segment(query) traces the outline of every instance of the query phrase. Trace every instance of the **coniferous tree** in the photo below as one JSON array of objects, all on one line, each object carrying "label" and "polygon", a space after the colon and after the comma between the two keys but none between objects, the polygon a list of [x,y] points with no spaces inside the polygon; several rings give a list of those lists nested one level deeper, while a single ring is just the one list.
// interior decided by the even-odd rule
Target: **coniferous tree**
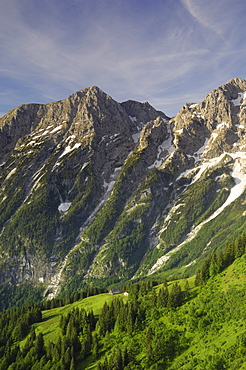
[{"label": "coniferous tree", "polygon": [[224,268],[224,259],[223,252],[220,250],[218,250],[216,254],[216,258],[218,267],[218,272],[221,272]]},{"label": "coniferous tree", "polygon": [[154,335],[153,329],[149,326],[146,333],[145,340],[146,355],[147,361],[148,363],[152,363],[153,357],[153,348],[152,343]]},{"label": "coniferous tree", "polygon": [[126,323],[126,330],[129,335],[131,335],[133,331],[134,322],[133,321],[133,315],[130,308],[129,309],[127,314]]},{"label": "coniferous tree", "polygon": [[97,359],[99,356],[99,338],[97,333],[95,333],[97,332],[93,333],[92,338],[92,352],[93,356]]},{"label": "coniferous tree", "polygon": [[219,266],[217,260],[217,254],[214,249],[210,258],[209,265],[209,276],[212,277],[217,275],[219,271]]},{"label": "coniferous tree", "polygon": [[174,307],[175,308],[181,306],[183,302],[183,293],[178,283],[174,283],[169,294],[168,302],[168,306],[170,307]]},{"label": "coniferous tree", "polygon": [[74,356],[71,360],[69,370],[75,370],[76,369],[75,362]]},{"label": "coniferous tree", "polygon": [[37,355],[38,359],[40,359],[45,353],[44,343],[43,334],[41,333],[39,333],[36,338],[35,347],[35,351]]},{"label": "coniferous tree", "polygon": [[166,287],[164,288],[160,288],[157,301],[157,306],[160,308],[167,307],[168,303],[168,299],[169,295],[168,288]]},{"label": "coniferous tree", "polygon": [[70,365],[72,358],[71,354],[71,350],[70,347],[67,347],[67,348],[62,358],[62,361],[64,366],[66,370],[69,370]]},{"label": "coniferous tree", "polygon": [[244,233],[241,235],[235,240],[234,245],[234,252],[235,258],[238,258],[242,256],[245,252],[246,238],[246,234]]}]

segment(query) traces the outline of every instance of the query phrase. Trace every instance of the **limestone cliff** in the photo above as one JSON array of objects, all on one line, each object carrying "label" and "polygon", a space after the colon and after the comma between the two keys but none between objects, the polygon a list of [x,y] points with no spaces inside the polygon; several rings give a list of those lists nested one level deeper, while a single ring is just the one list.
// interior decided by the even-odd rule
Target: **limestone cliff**
[{"label": "limestone cliff", "polygon": [[222,245],[228,237],[233,237],[244,227],[246,170],[245,142],[246,118],[245,114],[246,81],[237,78],[209,93],[201,103],[186,103],[172,120],[146,103],[129,100],[120,104],[96,87],[83,89],[63,100],[47,104],[27,104],[12,110],[0,119],[0,283],[4,285],[29,281],[35,284],[43,284],[47,296],[52,297],[65,285],[75,289],[83,281],[94,279],[106,279],[113,281],[156,273],[161,269],[167,274],[175,272],[192,274],[197,263],[211,249]]}]

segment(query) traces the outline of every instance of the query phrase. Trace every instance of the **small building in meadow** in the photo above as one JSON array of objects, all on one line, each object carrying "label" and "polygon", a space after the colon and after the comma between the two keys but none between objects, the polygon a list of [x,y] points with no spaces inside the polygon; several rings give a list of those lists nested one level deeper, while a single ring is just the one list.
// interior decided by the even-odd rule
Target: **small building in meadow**
[{"label": "small building in meadow", "polygon": [[110,289],[109,292],[109,294],[113,295],[120,294],[120,291],[117,289]]}]

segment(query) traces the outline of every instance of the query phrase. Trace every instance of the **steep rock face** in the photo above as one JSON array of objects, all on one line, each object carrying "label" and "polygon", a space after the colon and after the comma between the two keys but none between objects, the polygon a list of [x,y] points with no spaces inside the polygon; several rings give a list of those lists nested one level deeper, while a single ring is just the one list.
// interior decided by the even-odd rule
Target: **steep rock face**
[{"label": "steep rock face", "polygon": [[[162,145],[170,136],[166,124],[160,116],[157,119],[146,124],[141,132],[140,137],[139,144],[131,155],[130,154],[123,167],[119,178],[115,185],[114,189],[109,201],[102,210],[98,215],[96,220],[85,233],[88,242],[92,244],[98,244],[98,252],[93,260],[89,270],[85,270],[87,277],[101,278],[111,276],[114,270],[115,275],[121,278],[131,277],[146,251],[148,232],[155,219],[158,212],[152,210],[158,207],[155,203],[157,196],[153,198],[151,189],[148,183],[153,175],[151,169],[151,165],[155,160],[157,156],[160,157],[164,153]],[[95,241],[95,235],[104,219],[104,215],[110,218],[111,213],[116,214],[115,220],[110,226],[106,234],[102,238],[98,237]],[[158,187],[163,196],[162,184],[162,180],[160,176]],[[156,194],[156,189],[152,191]]]},{"label": "steep rock face", "polygon": [[[245,129],[245,112],[244,103],[246,96],[245,92],[246,88],[244,80],[237,78],[230,81],[226,84],[214,90],[206,96],[203,102],[196,104],[185,104],[173,120],[174,126],[174,132],[176,135],[177,145],[188,154],[195,153],[204,143],[207,138],[210,142],[206,142],[207,146],[207,150],[203,155],[204,158],[212,158],[219,155],[225,151],[237,150],[238,146],[246,145],[242,134]],[[234,143],[235,145],[233,150]]]},{"label": "steep rock face", "polygon": [[0,120],[0,228],[0,284],[17,284],[25,280],[44,285],[46,295],[53,298],[63,286],[69,291],[79,287],[82,280],[105,279],[112,281],[161,272],[167,273],[192,273],[200,260],[210,249],[221,246],[227,238],[238,234],[245,226],[246,143],[245,139],[246,121],[245,111],[246,81],[235,79],[209,93],[201,103],[186,103],[174,118],[170,119],[163,113],[156,110],[147,103],[130,101],[119,104],[97,87],[81,90],[64,100],[44,105],[32,104],[21,106],[11,111]]},{"label": "steep rock face", "polygon": [[[244,195],[245,171],[244,139],[242,133],[244,123],[240,120],[244,110],[243,101],[246,84],[244,80],[235,79],[207,95],[202,103],[185,105],[174,119],[170,120],[161,134],[164,140],[158,142],[154,123],[147,123],[142,130],[138,146],[134,154],[134,169],[144,164],[147,177],[141,179],[141,185],[129,200],[117,221],[101,240],[91,242],[97,245],[97,252],[90,267],[84,270],[86,278],[99,278],[115,276],[122,278],[154,273],[161,268],[168,271],[177,266],[187,265],[186,271],[192,270],[196,260],[212,247],[221,244],[227,238],[229,229],[237,233],[244,223],[244,214],[238,207],[238,213],[241,217],[239,223],[232,222],[230,214],[224,219],[223,215],[236,205]],[[96,223],[90,227],[95,233],[98,223]],[[207,235],[202,235],[204,229],[211,229]],[[222,223],[225,228],[224,234],[220,232]],[[86,240],[91,243],[90,232]],[[147,146],[148,154],[143,156]],[[214,232],[219,234],[211,239]],[[153,148],[158,145],[157,151]],[[99,220],[103,216],[99,214]],[[157,118],[156,123],[161,121]]]},{"label": "steep rock face", "polygon": [[[164,216],[152,229],[152,247],[140,269],[140,274],[151,274],[162,268],[168,270],[178,266],[186,266],[187,273],[194,270],[193,265],[197,263],[197,259],[212,248],[220,246],[226,238],[230,237],[230,229],[236,236],[245,224],[245,187],[246,183],[245,168],[246,163],[245,148],[245,124],[244,103],[246,95],[246,81],[239,79],[234,79],[213,91],[206,96],[203,102],[196,104],[185,104],[170,123],[173,127],[174,143],[175,149],[173,155],[182,154],[189,162],[184,159],[182,172],[178,171],[177,164],[174,173],[178,174],[176,181],[172,184],[174,197],[165,211]],[[178,167],[182,165],[179,160]],[[237,213],[237,219],[233,219]]]},{"label": "steep rock face", "polygon": [[170,118],[166,116],[163,112],[159,111],[156,111],[148,102],[142,103],[131,100],[128,100],[128,101],[121,103],[121,105],[130,117],[133,122],[136,121],[143,125],[153,120],[157,117],[157,115],[161,117],[166,120],[169,120]]},{"label": "steep rock face", "polygon": [[37,104],[31,104],[27,105],[24,105],[14,109],[7,113],[4,118],[0,118],[0,163],[3,163],[8,156],[14,148],[17,141],[22,137],[31,133],[31,132],[37,125],[39,121],[39,111],[42,110],[42,106]]},{"label": "steep rock face", "polygon": [[[80,91],[61,101],[45,105],[29,104],[11,111],[1,119],[2,163],[0,172],[1,190],[1,231],[0,242],[2,253],[1,266],[2,264],[1,283],[18,283],[26,279],[46,283],[56,281],[64,260],[79,241],[79,236],[91,223],[97,213],[107,200],[127,158],[137,145],[141,129],[151,116],[155,120],[149,125],[148,136],[151,140],[151,130],[157,141],[145,155],[146,161],[155,156],[159,141],[163,141],[166,132],[164,121],[158,117],[159,113],[147,104],[146,113],[133,113],[141,118],[141,124],[131,117],[122,106],[96,87],[92,87]],[[122,176],[120,203],[122,208],[133,190],[136,189],[145,174],[145,166],[141,163],[127,179]],[[139,104],[133,102],[132,109]]]}]

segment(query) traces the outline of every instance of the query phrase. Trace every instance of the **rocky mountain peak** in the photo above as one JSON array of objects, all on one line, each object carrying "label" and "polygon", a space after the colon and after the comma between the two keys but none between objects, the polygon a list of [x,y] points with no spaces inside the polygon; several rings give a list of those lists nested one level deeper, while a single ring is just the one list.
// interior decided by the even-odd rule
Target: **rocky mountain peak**
[{"label": "rocky mountain peak", "polygon": [[168,131],[167,126],[163,118],[159,116],[157,118],[147,123],[142,130],[140,136],[140,146],[143,148],[149,145],[155,146],[159,146],[164,140],[168,138]]},{"label": "rocky mountain peak", "polygon": [[121,105],[132,119],[132,121],[137,121],[138,123],[143,125],[157,118],[157,116],[161,116],[164,120],[169,120],[170,118],[166,116],[163,112],[159,111],[157,111],[147,102],[143,103],[131,100],[129,100],[122,103],[121,104]]},{"label": "rocky mountain peak", "polygon": [[235,151],[237,146],[241,146],[245,144],[241,134],[245,127],[245,117],[244,100],[246,97],[246,81],[242,79],[237,78],[230,81],[226,84],[215,89],[207,95],[201,103],[189,103],[184,105],[172,121],[174,128],[175,143],[185,153],[190,154],[200,148],[206,143],[206,149],[203,154],[204,157],[211,158],[215,155],[219,155],[224,151]]},{"label": "rocky mountain peak", "polygon": [[[238,89],[242,91],[245,91],[246,87],[246,80],[241,78],[237,78],[239,77],[230,80],[225,84],[221,86],[221,89],[230,92],[230,90],[232,95],[236,89]],[[230,97],[233,98],[232,96]]]},{"label": "rocky mountain peak", "polygon": [[[201,103],[186,103],[172,120],[162,112],[156,110],[148,103],[142,103],[132,100],[119,103],[95,86],[78,91],[65,99],[47,104],[27,104],[12,110],[0,120],[0,250],[2,257],[0,261],[0,278],[2,284],[16,284],[28,280],[38,284],[45,284],[50,297],[55,295],[64,281],[72,281],[75,285],[88,278],[118,279],[153,273],[160,268],[169,269],[182,265],[183,272],[194,264],[208,250],[223,241],[220,223],[233,232],[237,227],[236,215],[231,219],[229,209],[242,220],[245,215],[240,197],[244,196],[246,159],[245,155],[246,147],[246,81],[236,78],[210,92]],[[205,223],[207,231],[203,233]],[[199,240],[196,244],[196,234]]]}]

